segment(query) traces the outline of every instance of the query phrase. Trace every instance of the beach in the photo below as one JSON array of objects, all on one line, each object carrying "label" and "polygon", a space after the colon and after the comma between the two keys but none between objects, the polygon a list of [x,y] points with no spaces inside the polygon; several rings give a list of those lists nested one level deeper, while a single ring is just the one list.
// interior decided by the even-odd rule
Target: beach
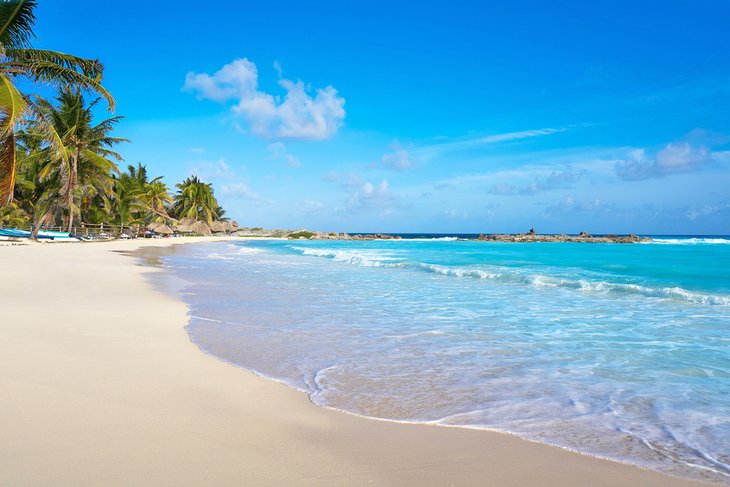
[{"label": "beach", "polygon": [[187,306],[174,295],[153,284],[164,270],[138,264],[140,259],[126,254],[141,247],[165,246],[216,239],[193,238],[125,241],[87,244],[42,244],[0,247],[0,261],[5,277],[0,285],[3,315],[0,328],[0,485],[433,485],[686,486],[702,484],[588,456],[494,432],[373,420],[316,406],[302,392],[264,378],[203,353],[186,334]]}]

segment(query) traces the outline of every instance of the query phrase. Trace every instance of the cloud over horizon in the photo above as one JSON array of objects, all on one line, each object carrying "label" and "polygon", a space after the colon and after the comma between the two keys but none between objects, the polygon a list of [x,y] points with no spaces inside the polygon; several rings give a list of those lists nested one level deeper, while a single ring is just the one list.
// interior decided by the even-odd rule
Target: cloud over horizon
[{"label": "cloud over horizon", "polygon": [[226,162],[225,158],[220,158],[213,162],[206,160],[198,161],[189,169],[189,174],[197,176],[204,182],[213,184],[216,195],[231,199],[244,199],[258,204],[265,203],[264,199],[252,190],[248,184],[238,176],[237,172]]},{"label": "cloud over horizon", "polygon": [[571,188],[585,171],[578,173],[574,172],[571,166],[567,166],[563,171],[554,170],[548,175],[544,177],[537,177],[531,183],[521,186],[504,183],[498,183],[492,186],[488,191],[489,194],[504,196],[517,195],[526,195],[531,196],[546,191]]},{"label": "cloud over horizon", "polygon": [[214,74],[187,72],[183,89],[196,94],[198,99],[205,99],[221,103],[233,101],[232,112],[247,122],[253,135],[264,138],[323,140],[333,136],[342,125],[346,114],[344,107],[345,101],[332,86],[314,90],[314,95],[310,94],[311,90],[303,82],[280,79],[278,83],[286,91],[283,98],[259,90],[258,70],[255,64],[243,57],[225,65]]},{"label": "cloud over horizon", "polygon": [[646,157],[646,151],[642,149],[632,151],[627,159],[616,163],[615,172],[618,177],[627,181],[633,181],[664,177],[672,174],[685,173],[699,170],[705,167],[712,159],[712,153],[703,146],[695,147],[686,142],[681,143],[669,143],[652,158]]},{"label": "cloud over horizon", "polygon": [[276,161],[285,161],[289,167],[296,168],[301,167],[301,162],[299,158],[289,152],[285,145],[281,142],[275,142],[268,145],[267,148],[271,158]]},{"label": "cloud over horizon", "polygon": [[396,142],[390,145],[391,152],[384,154],[381,159],[381,164],[385,167],[397,171],[404,171],[411,168],[414,163],[409,151],[402,147]]},{"label": "cloud over horizon", "polygon": [[467,138],[463,138],[451,141],[432,144],[418,148],[416,152],[425,156],[430,156],[447,152],[474,149],[481,146],[505,143],[545,136],[566,132],[570,129],[565,127],[563,128],[547,128],[510,132]]}]

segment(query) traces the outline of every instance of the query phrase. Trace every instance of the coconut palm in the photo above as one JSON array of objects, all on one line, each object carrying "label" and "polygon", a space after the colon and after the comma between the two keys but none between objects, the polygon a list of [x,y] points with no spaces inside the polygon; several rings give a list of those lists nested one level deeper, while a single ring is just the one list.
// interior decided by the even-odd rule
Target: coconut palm
[{"label": "coconut palm", "polygon": [[166,184],[162,181],[162,177],[157,177],[147,184],[145,191],[145,198],[149,211],[159,219],[165,220],[169,220],[170,216],[167,209],[169,205],[173,202],[173,198],[169,195],[169,189]]},{"label": "coconut palm", "polygon": [[178,191],[173,200],[173,212],[177,218],[182,218],[186,217],[198,220],[203,220],[209,223],[219,219],[218,209],[219,205],[215,198],[211,184],[202,182],[196,175],[185,179],[182,183],[177,184]]},{"label": "coconut palm", "polygon": [[[0,0],[0,207],[7,205],[12,200],[16,173],[16,145],[14,132],[27,116],[32,115],[33,109],[28,96],[22,94],[16,86],[17,81],[25,79],[35,83],[42,83],[64,88],[74,87],[77,89],[95,91],[107,100],[111,111],[114,107],[114,101],[110,94],[101,84],[103,67],[98,60],[90,60],[59,52],[30,48],[31,41],[34,37],[32,30],[35,19],[34,11],[37,5],[37,0]],[[53,134],[46,128],[47,137],[52,141],[57,139],[57,134]]]},{"label": "coconut palm", "polygon": [[139,191],[145,204],[145,208],[139,210],[139,214],[146,210],[144,217],[145,221],[156,220],[164,221],[171,219],[166,207],[172,202],[167,185],[162,181],[162,177],[158,177],[149,182],[148,173],[145,165],[138,163],[136,167],[129,164],[127,171],[130,183],[135,186]]},{"label": "coconut palm", "polygon": [[[88,206],[97,195],[107,199],[112,196],[112,173],[119,171],[115,161],[122,161],[121,156],[112,150],[114,146],[128,139],[113,137],[109,134],[122,117],[113,117],[94,124],[92,111],[101,99],[96,99],[87,104],[80,91],[72,91],[64,89],[59,93],[56,106],[42,98],[38,98],[36,104],[37,118],[29,124],[27,132],[29,136],[44,141],[40,149],[31,155],[44,163],[38,174],[40,182],[52,180],[47,197],[46,214],[38,215],[45,220],[50,212],[56,213],[56,207],[62,208],[66,213],[69,231],[73,228],[74,218],[81,213],[83,204]],[[51,127],[59,136],[55,144],[47,143],[41,126]]]},{"label": "coconut palm", "polygon": [[[123,231],[124,227],[133,223],[141,223],[139,215],[146,207],[143,190],[139,185],[139,181],[134,174],[127,173],[123,172],[114,178],[114,195],[112,199],[112,209],[116,219]],[[130,172],[134,169],[133,166],[129,166]]]}]

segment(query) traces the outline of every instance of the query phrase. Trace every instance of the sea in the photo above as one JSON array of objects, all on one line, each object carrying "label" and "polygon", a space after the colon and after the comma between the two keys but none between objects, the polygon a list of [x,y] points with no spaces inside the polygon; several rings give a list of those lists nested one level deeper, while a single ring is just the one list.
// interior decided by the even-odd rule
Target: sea
[{"label": "sea", "polygon": [[179,246],[161,261],[183,283],[180,294],[190,307],[188,331],[192,340],[206,353],[304,391],[315,404],[373,418],[502,431],[530,440],[675,475],[730,485],[730,236],[660,236],[642,244],[506,243],[464,240],[472,235],[402,235],[402,240],[251,240]]}]

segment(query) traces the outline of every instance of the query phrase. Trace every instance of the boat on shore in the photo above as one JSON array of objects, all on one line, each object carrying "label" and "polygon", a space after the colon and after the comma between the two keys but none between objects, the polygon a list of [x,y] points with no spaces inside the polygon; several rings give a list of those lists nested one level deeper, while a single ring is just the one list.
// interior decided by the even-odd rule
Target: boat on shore
[{"label": "boat on shore", "polygon": [[[38,233],[37,238],[40,239],[52,241],[79,241],[79,238],[68,232],[64,232],[41,230]],[[19,238],[31,238],[31,232],[14,228],[2,228],[0,231],[0,237],[21,239]]]}]

